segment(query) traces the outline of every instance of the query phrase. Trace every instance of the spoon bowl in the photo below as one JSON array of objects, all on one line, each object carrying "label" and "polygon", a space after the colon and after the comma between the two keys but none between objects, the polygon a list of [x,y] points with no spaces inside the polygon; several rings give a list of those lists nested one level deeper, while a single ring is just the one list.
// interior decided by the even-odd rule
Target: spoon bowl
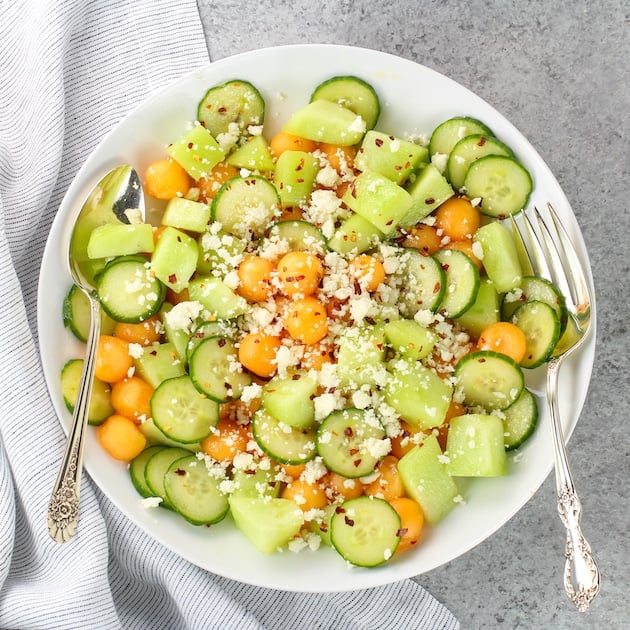
[{"label": "spoon bowl", "polygon": [[48,531],[52,538],[59,543],[68,542],[76,533],[79,515],[80,484],[83,465],[83,446],[93,382],[97,347],[100,333],[101,309],[96,290],[96,276],[106,263],[105,259],[90,259],[88,255],[88,243],[93,230],[100,225],[115,223],[130,223],[144,220],[144,199],[140,180],[136,171],[130,165],[122,165],[115,168],[102,177],[86,199],[76,219],[69,245],[68,264],[73,281],[87,296],[90,307],[90,325],[80,384],[64,455],[52,493],[47,514]]}]

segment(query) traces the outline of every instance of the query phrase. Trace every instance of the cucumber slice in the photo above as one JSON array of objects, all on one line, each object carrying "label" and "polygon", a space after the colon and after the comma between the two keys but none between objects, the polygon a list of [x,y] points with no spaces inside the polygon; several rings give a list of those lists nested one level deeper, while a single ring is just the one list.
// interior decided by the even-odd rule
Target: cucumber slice
[{"label": "cucumber slice", "polygon": [[189,376],[184,375],[169,379],[161,383],[154,392],[151,399],[151,412],[154,423],[165,436],[174,441],[184,443],[196,443],[208,436],[213,428],[219,422],[219,405],[202,394],[196,389]]},{"label": "cucumber slice", "polygon": [[[81,341],[86,342],[89,332],[91,313],[90,305],[87,297],[83,291],[73,284],[66,295],[63,302],[62,313],[64,326],[70,329],[74,336]],[[108,316],[102,308],[101,310],[101,334],[110,335],[113,333],[116,323],[113,319]]]},{"label": "cucumber slice", "polygon": [[470,165],[465,178],[464,185],[467,195],[471,198],[481,198],[480,210],[483,214],[500,219],[519,212],[525,207],[533,188],[533,183],[530,173],[512,157],[488,155],[477,160]]},{"label": "cucumber slice", "polygon": [[109,262],[97,280],[97,289],[99,300],[104,311],[113,319],[120,322],[137,323],[144,321],[156,313],[163,303],[166,293],[166,287],[151,273],[151,263],[142,257],[118,257]]},{"label": "cucumber slice", "polygon": [[198,392],[219,403],[228,402],[240,398],[244,388],[250,384],[252,380],[251,375],[244,370],[238,360],[238,352],[232,340],[223,336],[214,336],[203,340],[197,345],[190,356],[189,363],[189,371],[191,380]]},{"label": "cucumber slice", "polygon": [[524,276],[519,287],[513,292],[506,293],[503,297],[501,307],[501,316],[504,321],[510,320],[517,308],[526,302],[534,300],[544,302],[550,305],[557,312],[561,325],[561,331],[564,331],[567,323],[567,311],[564,298],[557,288],[549,281],[544,278],[536,276]]},{"label": "cucumber slice", "polygon": [[503,143],[497,139],[487,135],[479,134],[472,134],[457,142],[450,153],[447,165],[447,175],[451,184],[456,190],[460,190],[464,184],[465,178],[470,165],[475,161],[487,155],[493,155],[512,156],[512,151]]},{"label": "cucumber slice", "polygon": [[373,472],[378,463],[388,452],[383,452],[382,446],[386,445],[385,438],[385,431],[376,417],[368,414],[363,410],[352,408],[349,408],[333,412],[323,420],[317,432],[317,451],[329,470],[349,478],[356,478],[365,476]]},{"label": "cucumber slice", "polygon": [[145,473],[146,465],[149,459],[156,453],[167,447],[160,445],[154,445],[146,448],[130,462],[129,469],[130,476],[132,483],[138,492],[144,499],[152,496],[152,492],[146,482]]},{"label": "cucumber slice", "polygon": [[268,455],[283,464],[300,464],[312,460],[316,454],[315,441],[315,431],[311,429],[301,429],[293,427],[278,420],[272,416],[264,409],[260,409],[252,416],[252,430],[254,438],[260,448]]},{"label": "cucumber slice", "polygon": [[195,328],[187,342],[186,349],[186,360],[189,361],[192,354],[195,349],[200,342],[210,337],[223,336],[230,337],[231,330],[228,322],[224,320],[218,320],[216,321],[212,321],[204,322]]},{"label": "cucumber slice", "polygon": [[448,119],[436,127],[431,136],[429,144],[429,152],[431,157],[437,154],[449,155],[456,143],[468,135],[477,134],[493,135],[490,129],[482,122],[473,118],[463,116],[459,116]]},{"label": "cucumber slice", "polygon": [[228,132],[231,123],[236,123],[242,132],[250,125],[262,125],[264,121],[265,107],[265,102],[258,89],[249,82],[241,80],[231,80],[223,84],[210,88],[198,104],[197,117],[204,127],[216,138],[219,134]]},{"label": "cucumber slice", "polygon": [[194,454],[188,454],[170,465],[164,476],[164,487],[166,496],[171,506],[188,521],[195,525],[213,524],[223,519],[229,509],[228,496],[220,490],[221,479],[211,472],[203,461]]},{"label": "cucumber slice", "polygon": [[277,191],[273,184],[261,176],[252,175],[247,177],[236,176],[230,179],[223,184],[213,200],[211,208],[212,219],[222,225],[223,229],[232,234],[242,238],[262,235],[266,227],[279,215],[281,202]]},{"label": "cucumber slice", "polygon": [[385,500],[374,497],[362,496],[345,502],[335,510],[330,523],[332,545],[345,560],[357,566],[368,567],[377,566],[387,561],[393,556],[400,541],[400,533],[401,521],[395,509]]},{"label": "cucumber slice", "polygon": [[445,273],[446,286],[443,298],[439,306],[439,310],[446,318],[455,318],[461,316],[474,304],[479,290],[480,278],[478,267],[466,254],[457,250],[443,249],[438,251],[433,255],[441,265]]},{"label": "cucumber slice", "polygon": [[403,314],[411,319],[419,310],[437,311],[443,299],[446,289],[446,275],[442,266],[435,257],[422,255],[418,250],[411,248],[406,248],[402,256],[403,268],[402,274],[405,280],[400,307]]},{"label": "cucumber slice", "polygon": [[[98,425],[103,423],[108,417],[114,413],[114,409],[111,403],[111,386],[95,377],[94,376],[91,396],[88,411],[88,423],[91,425]],[[61,387],[63,399],[68,410],[72,413],[76,405],[83,368],[84,363],[83,359],[71,359],[63,367],[61,373]]]},{"label": "cucumber slice", "polygon": [[511,321],[524,332],[527,342],[527,348],[525,357],[521,363],[523,367],[531,369],[539,366],[547,361],[551,355],[560,337],[560,321],[556,310],[547,303],[535,300],[531,300],[518,307],[512,316]]},{"label": "cucumber slice", "polygon": [[289,251],[304,251],[319,254],[327,251],[328,249],[325,237],[317,226],[307,221],[301,220],[284,220],[273,224],[266,232],[265,236],[276,241],[281,241],[287,243]]},{"label": "cucumber slice", "polygon": [[524,386],[524,375],[519,366],[508,356],[491,351],[476,351],[465,356],[457,363],[454,374],[459,386],[462,390],[465,404],[472,407],[481,407],[489,411],[496,409],[504,409],[508,407],[519,397]]},{"label": "cucumber slice", "polygon": [[169,509],[173,509],[167,497],[164,482],[165,475],[172,463],[190,454],[190,452],[183,448],[173,447],[165,447],[155,451],[145,464],[145,481],[152,497],[157,497],[162,499],[160,506]]},{"label": "cucumber slice", "polygon": [[519,397],[512,405],[503,411],[504,442],[506,451],[515,449],[522,445],[533,433],[536,428],[538,417],[538,408],[536,400],[531,391],[524,387]]},{"label": "cucumber slice", "polygon": [[373,129],[380,115],[380,103],[377,93],[371,85],[357,76],[335,76],[323,82],[315,88],[309,101],[326,100],[342,105],[362,117],[368,130]]}]

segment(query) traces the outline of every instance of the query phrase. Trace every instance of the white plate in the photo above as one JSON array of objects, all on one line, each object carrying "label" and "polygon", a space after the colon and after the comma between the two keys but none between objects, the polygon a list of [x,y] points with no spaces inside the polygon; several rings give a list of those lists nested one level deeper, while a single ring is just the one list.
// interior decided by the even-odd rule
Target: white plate
[{"label": "white plate", "polygon": [[[62,325],[61,302],[71,282],[65,259],[72,219],[90,188],[108,168],[127,161],[143,173],[148,163],[163,155],[164,147],[181,133],[186,123],[195,117],[197,103],[208,87],[234,77],[250,81],[260,89],[267,103],[265,127],[267,138],[279,128],[290,112],[307,103],[311,92],[318,83],[334,75],[355,74],[370,82],[381,96],[382,108],[378,129],[397,134],[428,134],[441,121],[455,115],[470,115],[483,121],[512,148],[533,175],[536,184],[531,203],[544,207],[547,200],[554,204],[572,235],[585,266],[590,269],[584,244],[572,210],[558,183],[535,149],[504,117],[476,95],[443,75],[410,61],[371,50],[329,45],[304,45],[264,49],[224,59],[189,74],[143,104],[123,120],[94,150],[69,188],[52,227],[42,262],[38,301],[38,325],[44,374],[56,409],[65,428],[71,419],[62,401],[59,378],[61,368],[67,359],[81,355],[83,349]],[[417,549],[375,570],[351,568],[331,549],[296,554],[288,552],[265,556],[258,553],[228,519],[212,528],[191,526],[167,510],[144,509],[129,479],[127,468],[106,455],[90,430],[85,449],[85,466],[90,475],[117,507],[148,534],[189,561],[219,575],[260,586],[297,591],[340,591],[372,587],[426,572],[462,555],[496,531],[530,499],[550,472],[553,462],[548,414],[542,401],[540,423],[535,436],[510,461],[507,477],[475,480],[461,486],[466,503],[453,510],[438,526],[425,530],[422,543]],[[584,347],[561,371],[561,403],[567,435],[574,429],[586,395],[594,356],[594,333]],[[528,383],[539,395],[543,393],[544,373],[539,370],[528,375]]]}]

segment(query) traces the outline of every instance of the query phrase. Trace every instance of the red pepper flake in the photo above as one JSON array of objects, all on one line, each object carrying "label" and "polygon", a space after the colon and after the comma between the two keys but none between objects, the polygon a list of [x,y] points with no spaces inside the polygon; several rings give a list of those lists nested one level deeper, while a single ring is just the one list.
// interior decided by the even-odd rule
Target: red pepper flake
[{"label": "red pepper flake", "polygon": [[304,178],[297,178],[296,181],[296,183],[304,183]]},{"label": "red pepper flake", "polygon": [[305,279],[305,275],[304,274],[300,274],[295,277],[295,280],[298,282],[303,281]]},{"label": "red pepper flake", "polygon": [[482,357],[481,356],[478,360],[478,363],[485,363],[486,361],[486,359]]},{"label": "red pepper flake", "polygon": [[484,146],[487,140],[485,137],[481,137],[476,145],[481,147]]},{"label": "red pepper flake", "polygon": [[399,171],[401,171],[403,167],[401,167],[403,166],[398,164],[394,166],[394,170]]},{"label": "red pepper flake", "polygon": [[507,215],[503,214],[500,214],[496,217],[500,220],[502,220],[506,219]]},{"label": "red pepper flake", "polygon": [[357,468],[361,465],[362,461],[362,459],[360,458],[358,459],[353,461],[353,465]]},{"label": "red pepper flake", "polygon": [[301,159],[295,170],[298,171],[299,171],[303,170],[304,166],[304,159]]},{"label": "red pepper flake", "polygon": [[449,264],[445,263],[441,265],[443,266],[442,267],[445,272],[447,272],[450,266]]},{"label": "red pepper flake", "polygon": [[435,203],[435,199],[433,197],[429,197],[425,199],[425,204],[430,205],[434,204]]},{"label": "red pepper flake", "polygon": [[344,520],[346,524],[347,525],[351,527],[354,526],[354,520],[353,520],[346,516],[345,515]]},{"label": "red pepper flake", "polygon": [[344,430],[344,435],[348,437],[352,437],[354,434],[352,427],[346,427]]},{"label": "red pepper flake", "polygon": [[397,536],[401,538],[408,533],[408,528],[400,528],[396,533]]},{"label": "red pepper flake", "polygon": [[376,146],[381,147],[383,146],[383,140],[379,138],[378,137],[375,141]]},{"label": "red pepper flake", "polygon": [[219,347],[224,347],[226,344],[227,343],[225,338],[221,338],[217,341]]},{"label": "red pepper flake", "polygon": [[433,293],[439,293],[439,292],[441,288],[441,284],[440,282],[436,282],[433,289]]},{"label": "red pepper flake", "polygon": [[177,282],[177,276],[175,273],[168,275],[168,279],[169,283],[174,284]]},{"label": "red pepper flake", "polygon": [[387,224],[385,225],[389,226],[393,224],[393,219],[391,219],[385,223]]},{"label": "red pepper flake", "polygon": [[178,468],[173,472],[179,476],[184,476],[186,475],[186,471],[180,468]]},{"label": "red pepper flake", "polygon": [[301,375],[299,374],[293,374],[292,376],[292,380],[296,381],[300,379],[301,377]]},{"label": "red pepper flake", "polygon": [[227,108],[224,106],[220,106],[217,111],[222,114],[227,112]]},{"label": "red pepper flake", "polygon": [[344,514],[346,510],[342,507],[341,506],[337,506],[335,509],[335,513],[338,514]]},{"label": "red pepper flake", "polygon": [[187,147],[188,149],[192,149],[194,145],[194,143],[190,142],[187,145]]}]

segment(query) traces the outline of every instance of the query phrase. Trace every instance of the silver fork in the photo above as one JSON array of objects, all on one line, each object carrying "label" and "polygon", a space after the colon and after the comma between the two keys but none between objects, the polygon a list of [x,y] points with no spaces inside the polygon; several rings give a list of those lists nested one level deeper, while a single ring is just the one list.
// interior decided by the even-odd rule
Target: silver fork
[{"label": "silver fork", "polygon": [[558,405],[558,376],[564,358],[580,346],[590,330],[592,297],[584,271],[570,238],[552,205],[548,203],[548,219],[544,218],[537,208],[520,213],[518,221],[512,216],[512,224],[527,254],[534,274],[548,279],[564,294],[568,315],[567,329],[547,365],[546,386],[552,426],[558,508],[559,514],[567,533],[565,552],[566,560],[564,578],[566,594],[581,612],[585,612],[599,591],[601,582],[600,573],[588,543],[582,533],[580,525],[582,510],[569,467]]}]

